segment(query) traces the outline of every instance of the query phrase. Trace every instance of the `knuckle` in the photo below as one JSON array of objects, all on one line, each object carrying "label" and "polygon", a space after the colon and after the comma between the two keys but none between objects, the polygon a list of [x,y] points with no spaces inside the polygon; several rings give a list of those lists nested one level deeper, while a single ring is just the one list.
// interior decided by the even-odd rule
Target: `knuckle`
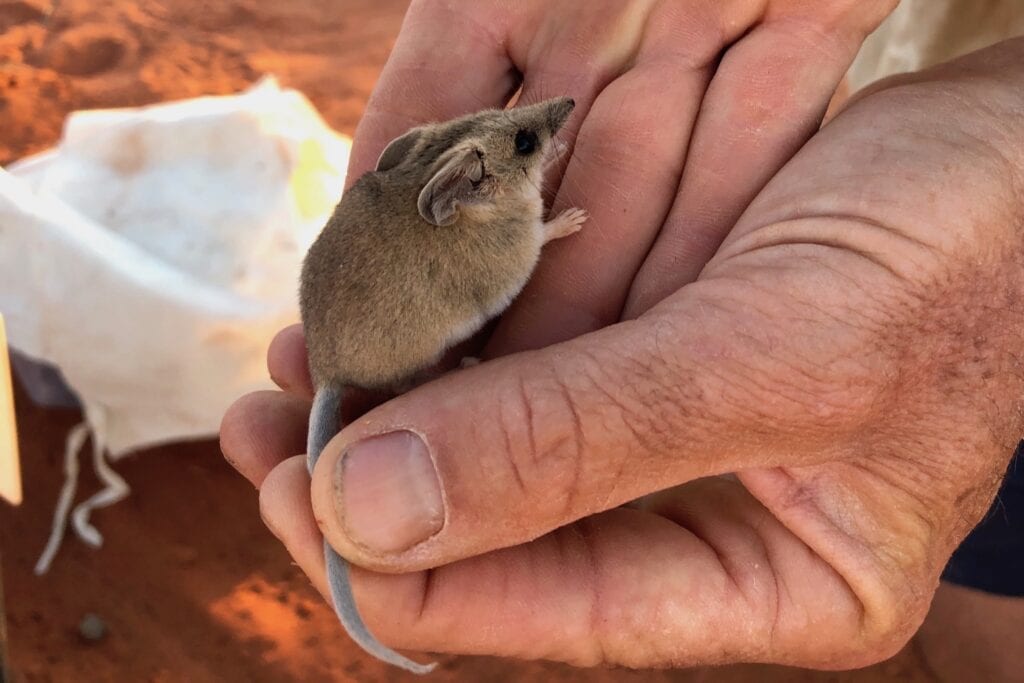
[{"label": "knuckle", "polygon": [[[932,538],[916,518],[892,517],[886,509],[882,515],[869,501],[882,500],[900,509],[904,506],[890,488],[865,481],[861,471],[847,469],[833,481],[819,469],[817,474],[793,478],[781,491],[780,501],[768,503],[774,515],[785,524],[797,517],[817,517],[826,531],[801,531],[797,536],[829,569],[833,608],[829,621],[831,626],[807,648],[808,625],[786,636],[779,652],[803,652],[805,666],[828,664],[856,667],[874,664],[896,653],[910,638],[924,619],[942,567],[942,541]],[[791,600],[786,602],[787,621],[792,623]]]},{"label": "knuckle", "polygon": [[495,424],[497,446],[506,462],[506,484],[523,492],[523,504],[530,507],[532,518],[563,522],[622,502],[636,492],[623,491],[625,467],[643,469],[649,454],[671,451],[677,437],[674,428],[680,418],[670,408],[677,404],[674,383],[665,380],[665,367],[643,354],[624,354],[596,345],[577,345],[571,352],[577,357],[564,367],[552,359],[545,370],[506,387]]},{"label": "knuckle", "polygon": [[896,655],[910,640],[923,622],[927,611],[927,604],[915,599],[916,604],[907,604],[906,600],[899,605],[893,604],[892,613],[883,615],[877,614],[868,616],[865,622],[863,631],[845,644],[841,658],[845,666],[852,668],[861,668],[885,661]]},{"label": "knuckle", "polygon": [[931,592],[923,591],[921,584],[893,586],[886,588],[874,588],[870,594],[857,595],[845,614],[834,613],[832,628],[825,630],[816,627],[813,632],[802,631],[799,637],[788,642],[789,652],[803,652],[801,666],[852,669],[874,665],[893,657],[908,643],[925,619],[930,602]]},{"label": "knuckle", "polygon": [[923,622],[928,611],[934,591],[938,588],[938,575],[941,568],[923,567],[932,563],[921,561],[914,567],[900,569],[891,561],[887,567],[879,567],[862,577],[861,584],[860,602],[863,610],[858,632],[849,640],[850,646],[849,655],[851,659],[860,660],[853,663],[865,665],[877,663],[894,655],[908,642]]},{"label": "knuckle", "polygon": [[526,391],[524,384],[521,380],[517,385],[515,394],[506,397],[498,403],[496,426],[500,436],[497,446],[501,449],[502,461],[508,464],[508,478],[523,497],[528,496],[531,489],[527,482],[533,483],[528,465],[535,460],[538,446],[535,437],[536,421],[531,400]]},{"label": "knuckle", "polygon": [[506,397],[499,421],[510,477],[524,494],[524,499],[548,516],[561,518],[575,507],[584,452],[588,446],[575,389],[560,378],[553,367],[547,372],[528,380],[520,380],[510,391],[511,395]]},{"label": "knuckle", "polygon": [[841,645],[834,655],[829,657],[830,664],[836,664],[845,669],[859,669],[875,665],[890,659],[899,653],[913,636],[913,631],[902,634],[893,634],[887,637],[873,640],[862,640],[856,639],[853,643],[847,642]]},{"label": "knuckle", "polygon": [[[605,398],[606,407],[613,411],[613,417],[622,421],[632,439],[646,453],[661,453],[673,451],[679,446],[680,422],[699,418],[689,410],[698,404],[695,392],[697,388],[691,379],[684,376],[684,370],[674,365],[678,343],[674,324],[666,320],[654,320],[649,327],[651,344],[649,353],[624,355],[618,358],[618,367],[611,365],[612,359],[594,364],[595,372],[591,377],[591,386]],[[629,382],[623,383],[615,377],[627,377]]]},{"label": "knuckle", "polygon": [[573,378],[575,393],[586,407],[582,421],[587,427],[584,431],[588,436],[600,441],[604,450],[616,453],[616,462],[606,471],[594,475],[618,481],[625,463],[640,471],[646,463],[659,462],[658,456],[670,456],[680,450],[685,434],[700,428],[707,415],[701,400],[701,388],[687,373],[691,371],[678,364],[680,340],[678,322],[667,318],[653,318],[644,321],[642,331],[646,343],[629,351],[616,347],[602,348],[593,345],[578,377]]}]

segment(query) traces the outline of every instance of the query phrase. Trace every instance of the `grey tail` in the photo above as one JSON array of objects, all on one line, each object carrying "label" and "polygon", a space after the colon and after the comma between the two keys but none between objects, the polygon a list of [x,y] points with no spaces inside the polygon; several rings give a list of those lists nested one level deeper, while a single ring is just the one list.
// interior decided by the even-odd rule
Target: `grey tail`
[{"label": "grey tail", "polygon": [[[341,623],[353,641],[365,651],[382,661],[416,674],[426,674],[435,669],[436,663],[420,664],[405,657],[380,643],[367,628],[358,612],[351,589],[348,564],[324,539],[324,546],[327,575],[334,609]],[[343,390],[339,385],[330,384],[318,389],[315,395],[310,421],[307,445],[307,468],[311,473],[325,446],[341,429],[340,409]]]},{"label": "grey tail", "polygon": [[340,386],[334,384],[330,384],[317,389],[315,395],[310,418],[307,445],[307,469],[311,475],[313,469],[327,443],[342,429],[340,411],[343,392]]}]

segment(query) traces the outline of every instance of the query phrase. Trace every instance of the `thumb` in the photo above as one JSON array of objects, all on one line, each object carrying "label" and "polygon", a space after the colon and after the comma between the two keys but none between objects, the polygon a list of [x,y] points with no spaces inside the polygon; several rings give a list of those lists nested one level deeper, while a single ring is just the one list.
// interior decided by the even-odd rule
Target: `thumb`
[{"label": "thumb", "polygon": [[[684,298],[635,321],[622,323],[547,349],[517,354],[451,374],[380,406],[347,428],[326,447],[313,475],[312,489],[314,512],[327,540],[346,558],[366,568],[388,572],[415,571],[529,541],[567,523],[692,479],[752,466],[752,455],[765,452],[765,427],[752,417],[752,406],[783,403],[767,396],[774,382],[756,375],[746,334],[737,334],[736,306],[722,307]],[[747,325],[763,333],[769,323],[759,316]]]}]

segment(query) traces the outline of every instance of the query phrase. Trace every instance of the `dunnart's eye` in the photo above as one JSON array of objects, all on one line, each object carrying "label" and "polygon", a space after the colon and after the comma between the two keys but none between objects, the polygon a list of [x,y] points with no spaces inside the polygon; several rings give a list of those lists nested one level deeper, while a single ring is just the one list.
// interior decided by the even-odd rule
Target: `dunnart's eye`
[{"label": "dunnart's eye", "polygon": [[537,135],[532,132],[525,130],[520,130],[516,133],[515,140],[515,144],[516,152],[520,155],[528,155],[536,150],[538,143]]}]

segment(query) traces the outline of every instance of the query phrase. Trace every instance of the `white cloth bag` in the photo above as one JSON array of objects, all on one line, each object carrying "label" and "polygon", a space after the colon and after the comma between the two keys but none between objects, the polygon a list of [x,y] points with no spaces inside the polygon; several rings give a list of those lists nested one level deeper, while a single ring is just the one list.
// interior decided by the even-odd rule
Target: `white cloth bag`
[{"label": "white cloth bag", "polygon": [[68,435],[66,483],[52,541],[37,570],[45,571],[63,531],[63,519],[73,498],[78,451],[91,431],[95,467],[108,488],[79,506],[73,518],[80,537],[96,546],[102,538],[87,522],[90,510],[124,497],[128,490],[106,463],[146,446],[215,435],[225,409],[241,394],[269,386],[264,353],[275,331],[297,319],[297,282],[303,255],[327,219],[342,190],[350,142],[332,131],[303,96],[267,80],[241,95],[203,98],[136,109],[81,112],[70,115],[58,148],[0,171],[0,309],[6,318],[12,348],[57,366],[84,406],[85,424]]}]

